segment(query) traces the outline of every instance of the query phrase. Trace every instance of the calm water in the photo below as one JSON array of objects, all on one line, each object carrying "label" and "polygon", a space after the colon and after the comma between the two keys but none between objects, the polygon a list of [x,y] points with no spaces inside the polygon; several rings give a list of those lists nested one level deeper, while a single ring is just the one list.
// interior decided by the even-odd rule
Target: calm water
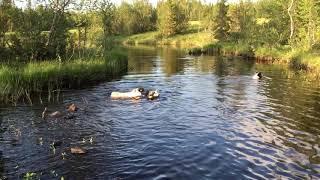
[{"label": "calm water", "polygon": [[[45,105],[2,107],[0,111],[0,178],[16,179],[21,178],[28,172],[34,172],[42,179],[58,179],[62,176],[66,179],[237,179],[268,179],[272,178],[297,179],[320,179],[320,81],[307,81],[304,76],[275,65],[259,65],[252,62],[239,59],[224,59],[213,57],[187,57],[176,49],[160,48],[129,48],[129,73],[117,81],[103,83],[86,89],[71,91],[63,93],[62,102],[48,105],[50,110],[63,110],[66,104],[73,102],[87,109],[78,112],[76,118],[70,120],[54,119],[42,120],[40,116]],[[147,88],[160,89],[161,98],[155,101],[111,100],[108,97],[112,91],[125,91],[141,86]],[[69,148],[74,146],[79,146],[89,150],[86,155],[72,155]],[[254,80],[250,77],[257,69],[269,77],[262,80]],[[49,145],[54,141],[62,141],[62,145],[53,150]],[[82,97],[88,101],[88,105],[83,104]],[[66,153],[64,161],[62,158],[62,152]],[[94,142],[88,142],[92,136]]]}]

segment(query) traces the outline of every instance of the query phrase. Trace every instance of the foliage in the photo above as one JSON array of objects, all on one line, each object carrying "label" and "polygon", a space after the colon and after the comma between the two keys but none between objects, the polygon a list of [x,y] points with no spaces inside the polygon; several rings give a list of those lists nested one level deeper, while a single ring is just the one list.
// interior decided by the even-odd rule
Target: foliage
[{"label": "foliage", "polygon": [[185,13],[179,3],[179,1],[171,0],[166,0],[168,1],[163,1],[159,2],[158,7],[158,28],[162,35],[166,37],[168,37],[182,32],[186,29],[187,25],[187,17]]},{"label": "foliage", "polygon": [[289,18],[287,12],[287,5],[285,4],[286,0],[263,0],[255,5],[256,13],[255,18],[256,16],[256,31],[252,32],[256,34],[256,39],[255,41],[257,45],[262,46],[279,46],[288,44],[289,32]]},{"label": "foliage", "polygon": [[39,178],[37,174],[32,172],[28,172],[24,175],[23,179],[26,180],[31,180]]},{"label": "foliage", "polygon": [[297,0],[296,3],[294,19],[295,19],[296,29],[294,41],[294,45],[296,45],[300,47],[302,47],[306,50],[310,49],[315,45],[317,40],[319,41],[319,37],[316,37],[317,30],[320,25],[320,2],[316,0]]},{"label": "foliage", "polygon": [[[53,9],[47,8],[39,5],[36,9],[21,9],[11,6],[6,8],[7,21],[6,26],[2,27],[7,31],[2,31],[2,38],[3,42],[2,43],[4,48],[8,48],[11,52],[12,58],[19,58],[36,60],[48,58],[54,58],[65,55],[66,48],[67,42],[67,30],[70,25],[70,21],[68,19],[67,14],[62,15],[56,25],[56,31],[52,36],[52,40],[49,46],[46,45],[47,40],[48,36],[48,32],[50,28],[50,22],[54,15]],[[9,29],[12,33],[9,34],[5,32],[9,31]]]},{"label": "foliage", "polygon": [[215,17],[214,18],[214,23],[212,23],[212,25],[211,29],[213,37],[217,39],[222,41],[227,40],[228,36],[229,36],[230,24],[229,25],[230,20],[227,14],[228,12],[228,5],[226,5],[226,0],[221,0],[217,3],[218,9],[218,11]]},{"label": "foliage", "polygon": [[124,2],[117,8],[116,14],[115,33],[120,34],[124,34],[128,35],[145,32],[155,30],[156,26],[156,19],[157,19],[155,10],[150,3],[146,0],[136,0],[131,4]]}]

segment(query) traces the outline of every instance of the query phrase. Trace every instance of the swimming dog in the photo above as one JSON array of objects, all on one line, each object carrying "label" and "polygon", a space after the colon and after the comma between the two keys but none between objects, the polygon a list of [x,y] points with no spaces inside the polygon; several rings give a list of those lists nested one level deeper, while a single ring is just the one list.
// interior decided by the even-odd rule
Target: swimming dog
[{"label": "swimming dog", "polygon": [[158,90],[153,91],[155,90],[149,90],[151,91],[147,90],[145,94],[146,98],[149,100],[153,100],[159,97],[160,95],[158,91]]},{"label": "swimming dog", "polygon": [[252,78],[255,79],[261,79],[262,77],[262,73],[260,72],[256,72]]},{"label": "swimming dog", "polygon": [[129,92],[112,92],[111,94],[111,98],[114,99],[140,99],[143,94],[141,93],[145,91],[144,90],[143,88],[136,88],[131,91]]}]

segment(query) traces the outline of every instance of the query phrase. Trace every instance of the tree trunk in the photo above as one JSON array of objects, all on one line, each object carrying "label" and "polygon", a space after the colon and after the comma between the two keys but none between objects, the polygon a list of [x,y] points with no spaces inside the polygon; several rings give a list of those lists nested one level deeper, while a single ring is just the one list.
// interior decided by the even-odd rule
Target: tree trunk
[{"label": "tree trunk", "polygon": [[81,45],[81,28],[79,25],[78,30],[78,48],[80,51]]},{"label": "tree trunk", "polygon": [[292,40],[292,39],[294,32],[294,23],[293,18],[291,13],[294,1],[295,0],[291,0],[291,2],[288,8],[288,14],[290,18],[290,37],[289,38],[291,42]]},{"label": "tree trunk", "polygon": [[81,56],[81,28],[79,25],[78,30],[78,54],[80,58]]},{"label": "tree trunk", "polygon": [[54,34],[56,24],[58,17],[58,12],[55,12],[53,20],[51,25],[50,30],[48,34],[48,38],[46,44],[47,48],[51,43],[53,34]]},{"label": "tree trunk", "polygon": [[87,27],[85,24],[84,31],[84,49],[86,47],[87,37]]}]

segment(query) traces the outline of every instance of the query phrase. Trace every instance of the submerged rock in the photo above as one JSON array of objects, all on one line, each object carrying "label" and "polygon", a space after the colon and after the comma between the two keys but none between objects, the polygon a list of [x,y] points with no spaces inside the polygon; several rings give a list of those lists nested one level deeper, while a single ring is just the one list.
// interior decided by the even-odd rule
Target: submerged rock
[{"label": "submerged rock", "polygon": [[59,118],[64,116],[64,113],[60,112],[61,111],[57,111],[50,113],[48,113],[48,110],[46,106],[44,110],[42,113],[42,119],[46,119],[48,117],[55,118]]},{"label": "submerged rock", "polygon": [[73,102],[71,105],[67,106],[67,111],[70,112],[75,112],[79,109],[78,108]]},{"label": "submerged rock", "polygon": [[86,154],[87,152],[88,151],[84,149],[79,147],[73,147],[70,149],[72,154]]}]

